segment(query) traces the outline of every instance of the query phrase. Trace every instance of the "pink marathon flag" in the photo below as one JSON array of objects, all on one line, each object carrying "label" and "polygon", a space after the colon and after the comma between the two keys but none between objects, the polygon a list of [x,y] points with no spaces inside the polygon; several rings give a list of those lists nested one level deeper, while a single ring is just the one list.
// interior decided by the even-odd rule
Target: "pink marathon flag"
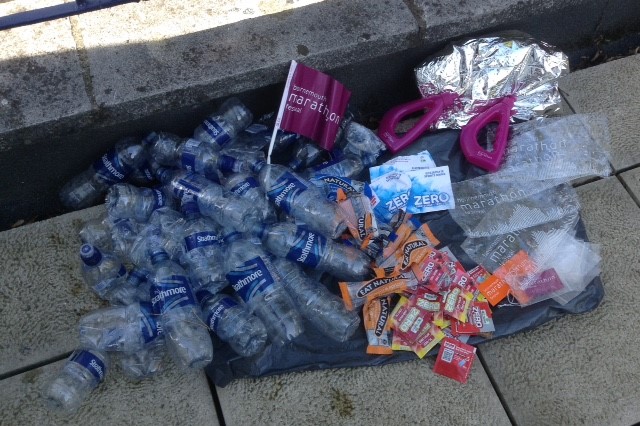
[{"label": "pink marathon flag", "polygon": [[[277,130],[280,129],[300,134],[317,142],[322,149],[331,150],[333,146],[351,94],[340,82],[323,73],[292,60],[276,121],[272,140],[273,144]],[[269,147],[269,158],[273,147]]]}]

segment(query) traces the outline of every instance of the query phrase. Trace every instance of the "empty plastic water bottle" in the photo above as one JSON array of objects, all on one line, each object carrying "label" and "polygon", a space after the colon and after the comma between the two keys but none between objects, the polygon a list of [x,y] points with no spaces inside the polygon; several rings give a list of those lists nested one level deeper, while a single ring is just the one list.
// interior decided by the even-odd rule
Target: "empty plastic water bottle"
[{"label": "empty plastic water bottle", "polygon": [[137,267],[148,270],[151,270],[151,256],[153,249],[160,247],[169,255],[170,259],[178,263],[182,262],[184,254],[184,245],[180,238],[184,231],[187,222],[180,216],[180,218],[172,222],[173,213],[165,214],[152,216],[157,222],[168,221],[161,225],[157,223],[149,223],[138,235],[131,246],[129,254],[129,258]]},{"label": "empty plastic water bottle", "polygon": [[175,197],[180,199],[186,194],[191,194],[196,197],[199,209],[202,214],[213,219],[222,226],[230,226],[241,232],[246,232],[256,227],[262,221],[262,212],[250,202],[226,191],[219,185],[208,180],[202,176],[193,173],[183,172],[172,172],[169,178],[165,177],[173,191]]},{"label": "empty plastic water bottle", "polygon": [[138,167],[134,168],[127,178],[127,182],[137,186],[149,186],[153,184],[156,180],[154,175],[153,168],[153,162],[148,147],[144,143],[144,139],[142,144],[143,148],[143,152],[142,155],[143,159]]},{"label": "empty plastic water bottle", "polygon": [[44,396],[49,406],[69,412],[72,412],[79,408],[84,401],[89,395],[104,379],[107,373],[109,366],[109,361],[106,354],[95,349],[79,349],[74,351],[57,374],[44,390]]},{"label": "empty plastic water bottle", "polygon": [[264,246],[274,255],[285,258],[305,266],[327,272],[342,280],[353,281],[363,280],[371,274],[371,259],[365,254],[356,248],[329,240],[322,235],[291,223],[277,223],[268,225],[263,225],[258,232]]},{"label": "empty plastic water bottle", "polygon": [[274,204],[303,223],[309,228],[334,239],[339,237],[346,229],[346,224],[338,209],[336,204],[326,200],[322,192],[314,185],[293,172],[284,166],[272,164],[265,164],[260,171],[258,181]]},{"label": "empty plastic water bottle", "polygon": [[[249,126],[234,139],[227,144],[225,148],[233,149],[238,148],[250,151],[259,151],[264,149],[269,146],[272,137],[273,129],[258,123],[254,123]],[[302,138],[300,134],[278,130],[274,144],[273,152],[278,153],[283,151]]]},{"label": "empty plastic water bottle", "polygon": [[349,154],[320,164],[305,170],[303,176],[309,178],[316,174],[330,175],[351,178],[358,176],[365,168],[365,166],[359,157],[351,154]]},{"label": "empty plastic water bottle", "polygon": [[129,184],[122,183],[114,185],[108,190],[105,201],[107,211],[110,217],[115,218],[132,218],[139,222],[147,222],[152,212],[162,207],[173,207],[175,203],[172,197],[166,195],[161,189],[139,188]]},{"label": "empty plastic water bottle", "polygon": [[183,262],[187,267],[192,279],[192,287],[195,291],[204,286],[215,286],[215,293],[226,286],[224,270],[224,248],[223,241],[219,226],[211,220],[201,216],[195,199],[182,204],[182,210],[187,222],[185,228],[183,240],[185,251],[183,258]]},{"label": "empty plastic water bottle", "polygon": [[290,296],[282,286],[281,279],[277,271],[266,254],[257,241],[244,240],[239,233],[232,233],[224,236],[225,241],[228,245],[226,268],[226,277],[234,290],[248,306],[250,310],[262,320],[272,340],[280,342],[291,341],[303,332],[303,327],[301,319]]},{"label": "empty plastic water bottle", "polygon": [[220,107],[218,111],[210,116],[199,126],[194,131],[194,138],[210,144],[215,149],[220,149],[226,144],[234,138],[252,122],[253,118],[252,113],[236,98],[228,98]]},{"label": "empty plastic water bottle", "polygon": [[151,258],[154,269],[151,276],[151,301],[153,313],[161,316],[162,327],[165,337],[165,343],[169,352],[173,359],[178,365],[195,369],[203,368],[211,362],[213,355],[213,347],[207,328],[201,320],[201,310],[194,297],[188,276],[182,267],[169,259],[169,255],[164,250],[160,249],[153,252]]},{"label": "empty plastic water bottle", "polygon": [[110,293],[116,290],[119,286],[125,285],[124,280],[126,273],[126,268],[119,258],[109,253],[103,253],[96,247],[89,244],[83,244],[80,250],[80,256],[82,263],[81,271],[85,281],[91,290],[95,292],[99,297],[105,300],[109,300]]},{"label": "empty plastic water bottle", "polygon": [[76,210],[88,207],[98,202],[111,185],[124,181],[130,173],[144,161],[144,151],[142,145],[128,139],[116,143],[115,147],[102,156],[88,169],[73,178],[61,188],[59,195],[62,203],[67,208]]},{"label": "empty plastic water bottle", "polygon": [[197,297],[202,307],[203,319],[212,331],[217,334],[220,339],[228,343],[235,352],[244,357],[255,355],[263,349],[267,340],[267,331],[261,320],[252,314],[242,305],[228,295],[212,292],[206,287],[197,292]]},{"label": "empty plastic water bottle", "polygon": [[156,163],[165,167],[170,167],[181,168],[187,171],[198,173],[219,184],[219,178],[220,154],[207,143],[196,139],[183,139],[171,134],[161,132],[157,133],[153,132],[145,138],[145,142],[149,148],[152,156]]},{"label": "empty plastic water bottle", "polygon": [[382,152],[386,150],[384,142],[377,136],[375,132],[360,124],[350,120],[344,131],[343,136],[337,143],[344,156],[352,155],[360,159],[364,167],[370,167],[374,165]]},{"label": "empty plastic water bottle", "polygon": [[130,378],[136,380],[141,380],[155,375],[164,370],[165,364],[165,359],[166,347],[163,340],[158,340],[159,344],[149,346],[149,347],[133,353],[118,352],[114,354],[124,374]]},{"label": "empty plastic water bottle", "polygon": [[324,285],[308,277],[299,266],[284,259],[274,259],[273,263],[280,272],[283,278],[283,285],[294,300],[301,314],[315,326],[322,334],[340,342],[346,342],[357,329],[360,323],[360,318],[357,312],[347,310],[342,299],[328,291]]},{"label": "empty plastic water bottle", "polygon": [[260,186],[254,177],[248,173],[235,173],[222,180],[225,190],[249,201],[262,212],[262,221],[265,223],[271,223],[277,221],[277,214],[273,205],[269,202]]},{"label": "empty plastic water bottle", "polygon": [[80,342],[83,347],[95,348],[102,351],[136,352],[155,343],[158,338],[162,337],[162,328],[156,316],[152,312],[151,304],[147,302],[142,302],[123,306],[118,306],[96,310],[82,317],[79,322],[79,332]]}]

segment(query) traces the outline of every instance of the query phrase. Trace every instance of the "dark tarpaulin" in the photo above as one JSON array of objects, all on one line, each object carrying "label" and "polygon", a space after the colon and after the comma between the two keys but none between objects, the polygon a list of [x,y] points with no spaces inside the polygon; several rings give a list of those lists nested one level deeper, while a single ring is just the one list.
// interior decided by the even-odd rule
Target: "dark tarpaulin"
[{"label": "dark tarpaulin", "polygon": [[[392,356],[366,355],[367,339],[362,326],[347,343],[338,343],[320,334],[309,323],[305,321],[305,333],[295,341],[282,346],[271,345],[262,354],[249,358],[240,358],[229,347],[214,336],[214,360],[205,370],[217,386],[224,386],[236,378],[269,376],[289,372],[348,367],[375,366],[417,359],[415,354],[408,352],[395,352]],[[496,330],[493,334],[493,340],[531,329],[568,314],[584,313],[595,309],[603,299],[604,292],[601,280],[597,276],[581,294],[563,306],[551,299],[522,308],[512,300],[506,299],[493,310],[493,317]],[[459,131],[442,131],[424,137],[397,155],[408,155],[428,149],[438,166],[449,165],[452,181],[457,182],[485,174],[482,170],[468,164],[462,155],[458,142]],[[448,246],[467,270],[476,265],[459,246],[465,239],[463,231],[452,219],[448,212],[436,212],[419,216],[421,221],[429,223],[431,229],[444,246]],[[325,275],[323,281],[334,293],[339,294],[337,281]],[[577,238],[588,240],[582,220],[577,224]],[[469,341],[470,345],[486,342],[485,338],[474,336]],[[386,156],[381,162],[388,160]],[[435,349],[430,355],[436,354]]]}]

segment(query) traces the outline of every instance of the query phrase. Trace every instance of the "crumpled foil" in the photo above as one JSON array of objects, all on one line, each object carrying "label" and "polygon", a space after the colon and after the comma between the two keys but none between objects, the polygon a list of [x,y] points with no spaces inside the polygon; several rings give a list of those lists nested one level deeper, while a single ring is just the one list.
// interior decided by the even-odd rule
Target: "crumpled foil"
[{"label": "crumpled foil", "polygon": [[561,99],[558,89],[557,79],[569,72],[569,63],[566,55],[549,45],[522,34],[507,36],[505,35],[472,39],[451,46],[447,53],[428,60],[415,69],[418,86],[423,98],[444,92],[457,92],[460,96],[456,104],[445,113],[436,124],[435,128],[460,128],[466,124],[477,114],[483,111],[507,95],[516,95],[517,99],[515,105],[516,113],[510,119],[520,121],[553,114],[559,111]]}]

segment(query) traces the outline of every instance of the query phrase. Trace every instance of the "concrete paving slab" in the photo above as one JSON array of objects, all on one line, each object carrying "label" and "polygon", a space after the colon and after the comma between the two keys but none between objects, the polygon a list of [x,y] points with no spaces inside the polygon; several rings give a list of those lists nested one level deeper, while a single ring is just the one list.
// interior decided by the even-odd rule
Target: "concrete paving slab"
[{"label": "concrete paving slab", "polygon": [[[110,121],[124,116],[129,119],[180,106],[197,104],[204,101],[284,81],[291,58],[321,69],[335,68],[407,48],[417,34],[417,23],[402,0],[372,1],[331,0],[289,10],[280,13],[264,15],[275,5],[288,3],[283,0],[254,2],[259,6],[251,8],[254,18],[231,24],[236,16],[228,10],[230,18],[206,1],[186,2],[178,0],[166,0],[161,2],[146,2],[133,4],[98,13],[82,15],[77,18],[77,28],[86,51],[91,70],[91,84],[97,105],[107,108]],[[222,2],[228,5],[239,2]]]},{"label": "concrete paving slab", "polygon": [[611,147],[612,165],[617,171],[640,163],[640,153],[637,142],[637,132],[640,127],[640,118],[637,113],[640,107],[640,101],[638,97],[640,90],[640,82],[636,77],[640,71],[640,56],[629,57],[571,73],[559,81],[560,88],[565,92],[567,101],[577,113],[602,113],[608,118],[611,138]]},{"label": "concrete paving slab", "polygon": [[[32,126],[88,111],[92,108],[82,79],[82,70],[68,18],[44,23],[2,31],[2,37],[0,41],[0,134],[16,129]],[[0,17],[33,8],[33,0],[15,0],[10,2],[0,2]],[[56,0],[39,0],[38,8],[61,3]],[[0,139],[0,152],[9,148],[9,141]],[[19,145],[23,141],[13,141]]]},{"label": "concrete paving slab", "polygon": [[69,415],[62,414],[49,410],[40,394],[42,387],[61,368],[64,360],[11,377],[0,382],[0,425],[169,425],[219,425],[210,390],[204,372],[184,373],[172,366],[155,378],[133,383],[116,370],[109,371],[105,380],[89,397],[76,413]]},{"label": "concrete paving slab", "polygon": [[566,45],[584,39],[591,39],[602,14],[604,3],[587,0],[568,0],[561,2],[551,2],[544,0],[486,0],[481,2],[462,0],[412,0],[413,9],[421,25],[422,37],[426,42],[440,42],[476,32],[486,33],[499,30],[517,30],[524,31],[539,39],[558,45]]},{"label": "concrete paving slab", "polygon": [[516,424],[529,425],[551,424],[630,425],[640,421],[640,388],[636,385],[640,380],[640,336],[630,324],[636,316],[638,303],[637,288],[640,272],[637,266],[637,249],[640,245],[640,210],[617,179],[613,177],[582,186],[577,189],[581,199],[583,210],[582,214],[590,239],[601,244],[603,261],[602,279],[605,287],[605,299],[597,309],[587,314],[566,317],[532,331],[499,341],[486,343],[481,348],[487,367],[512,414]]},{"label": "concrete paving slab", "polygon": [[637,204],[640,205],[640,168],[636,168],[620,174],[619,176],[624,184],[632,194],[632,197],[634,197]]},{"label": "concrete paving slab", "polygon": [[509,421],[479,361],[475,361],[469,381],[465,386],[431,372],[435,360],[428,358],[423,360],[385,366],[350,369],[338,369],[288,374],[258,379],[237,380],[224,388],[216,388],[226,425],[267,424],[298,425],[371,425],[394,424],[475,424],[510,425]]},{"label": "concrete paving slab", "polygon": [[79,317],[103,305],[102,301],[91,293],[84,283],[80,274],[78,253],[80,245],[78,233],[84,222],[104,212],[104,205],[73,213],[0,233],[0,320],[0,375],[40,362],[73,350],[77,342],[76,326]]}]

